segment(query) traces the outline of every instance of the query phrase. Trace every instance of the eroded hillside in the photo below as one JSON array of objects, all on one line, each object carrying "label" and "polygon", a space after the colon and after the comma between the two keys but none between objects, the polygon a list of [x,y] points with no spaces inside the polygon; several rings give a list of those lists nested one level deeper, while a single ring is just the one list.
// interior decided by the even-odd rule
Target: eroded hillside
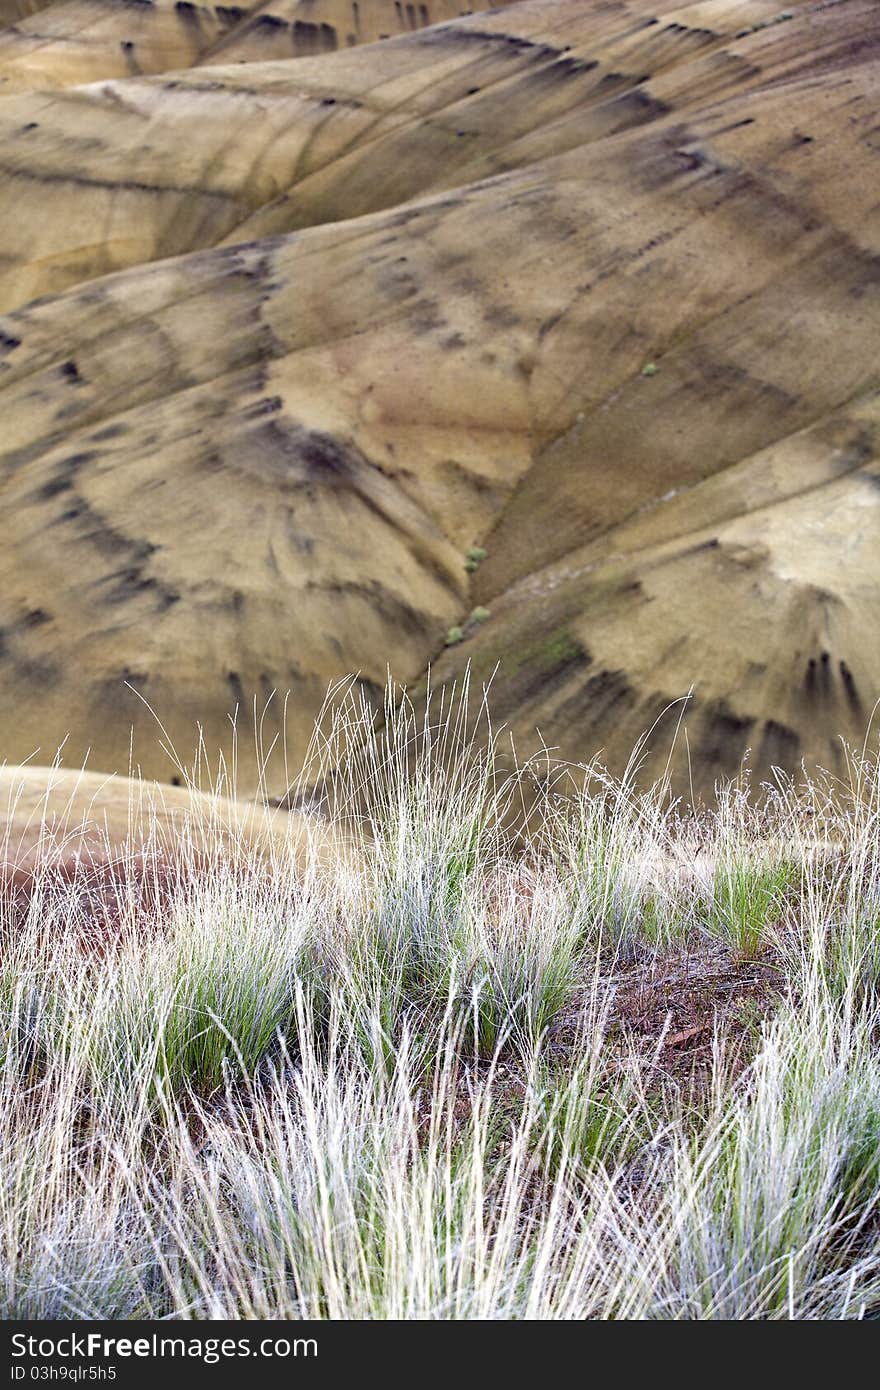
[{"label": "eroded hillside", "polygon": [[[76,5],[80,49],[65,42],[73,0],[32,11],[16,0],[2,10],[0,129],[0,384],[3,545],[0,549],[0,721],[7,760],[49,754],[67,734],[64,759],[127,772],[133,724],[138,761],[158,777],[170,772],[142,698],[154,707],[185,760],[200,720],[209,746],[227,740],[230,717],[281,691],[263,727],[266,745],[283,724],[294,765],[329,681],[350,669],[378,692],[388,664],[406,681],[497,667],[493,701],[526,750],[541,738],[577,758],[603,750],[618,768],[641,732],[690,687],[689,774],[700,791],[752,750],[758,769],[836,760],[839,734],[860,742],[880,684],[876,618],[880,573],[880,194],[880,22],[868,1],[691,5],[528,0],[459,19],[456,5],[417,7],[313,2],[309,22],[331,26],[338,40],[296,45],[303,4],[201,10],[187,29],[179,6]],[[271,790],[282,792],[287,776],[277,753],[268,768]],[[118,66],[133,41],[139,67]]]}]

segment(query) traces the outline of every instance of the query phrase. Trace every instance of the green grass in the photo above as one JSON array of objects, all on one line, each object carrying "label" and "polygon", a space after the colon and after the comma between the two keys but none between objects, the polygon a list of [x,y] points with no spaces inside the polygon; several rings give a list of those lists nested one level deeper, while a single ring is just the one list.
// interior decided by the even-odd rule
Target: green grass
[{"label": "green grass", "polygon": [[329,769],[326,828],[339,849],[303,870],[226,845],[181,867],[179,891],[144,920],[134,891],[122,893],[115,933],[97,950],[81,932],[80,884],[41,880],[25,919],[5,901],[0,924],[0,1311],[5,1318],[410,1318],[745,1319],[856,1318],[880,1314],[880,1064],[880,909],[880,781],[875,760],[852,758],[845,783],[781,783],[755,798],[733,783],[702,816],[685,816],[664,785],[641,788],[634,767],[618,782],[598,768],[551,768],[526,829],[512,830],[531,769],[506,764],[485,703],[440,693],[421,711],[395,695],[381,728],[350,686],[325,720],[303,780],[311,786]]},{"label": "green grass", "polygon": [[783,911],[787,892],[793,877],[791,866],[760,859],[738,858],[728,853],[719,860],[714,869],[712,889],[706,912],[706,928],[730,943],[742,960],[759,959],[767,944],[768,933]]}]

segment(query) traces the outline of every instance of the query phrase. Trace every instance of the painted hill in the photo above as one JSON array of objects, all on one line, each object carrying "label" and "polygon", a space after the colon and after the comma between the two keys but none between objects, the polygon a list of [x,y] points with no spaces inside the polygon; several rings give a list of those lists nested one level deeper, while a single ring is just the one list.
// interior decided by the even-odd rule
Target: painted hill
[{"label": "painted hill", "polygon": [[430,0],[425,4],[406,4],[388,0],[276,0],[266,3],[204,5],[190,0],[50,0],[0,0],[0,96],[26,90],[66,87],[104,79],[156,74],[205,62],[263,61],[327,53],[412,31],[477,10],[488,9],[507,0],[492,0],[467,6],[457,0]]},{"label": "painted hill", "polygon": [[107,890],[107,897],[128,880],[144,887],[164,873],[188,874],[233,845],[239,856],[250,855],[255,864],[315,869],[330,855],[330,842],[320,823],[302,815],[272,812],[255,805],[183,787],[174,787],[147,780],[63,769],[59,767],[0,767],[0,899],[17,890],[25,903],[33,883],[75,881]]},{"label": "painted hill", "polygon": [[[67,759],[127,770],[131,724],[145,771],[167,777],[144,697],[186,757],[199,719],[212,745],[278,690],[263,729],[264,747],[283,732],[295,763],[330,679],[354,669],[377,699],[388,662],[406,681],[496,667],[495,704],[527,749],[541,736],[575,758],[603,749],[616,767],[667,705],[695,686],[688,724],[691,779],[703,791],[751,747],[757,767],[835,761],[839,733],[860,741],[880,684],[876,621],[880,543],[880,214],[875,90],[880,72],[880,25],[868,0],[694,5],[529,0],[383,41],[291,58],[299,5],[246,15],[201,48],[174,48],[181,70],[8,95],[0,101],[0,396],[4,426],[0,476],[0,712],[6,757],[19,760],[68,736]],[[81,75],[33,78],[41,89],[94,76],[85,56]],[[344,6],[313,3],[338,33]],[[272,789],[284,790],[279,751],[268,763]],[[68,8],[57,4],[26,20],[36,26]],[[131,7],[101,6],[108,25]]]}]

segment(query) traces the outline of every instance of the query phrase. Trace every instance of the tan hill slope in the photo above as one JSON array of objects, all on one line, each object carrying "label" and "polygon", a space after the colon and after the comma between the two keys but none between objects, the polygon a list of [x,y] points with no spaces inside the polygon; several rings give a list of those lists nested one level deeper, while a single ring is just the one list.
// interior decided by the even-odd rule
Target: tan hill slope
[{"label": "tan hill slope", "polygon": [[52,4],[55,0],[0,0],[0,27],[5,29],[14,25],[21,20],[34,14]]},{"label": "tan hill slope", "polygon": [[[435,681],[461,672],[467,658],[476,676],[488,680],[500,662],[493,706],[497,718],[510,718],[527,747],[532,727],[539,726],[546,743],[564,750],[601,750],[619,770],[640,733],[658,721],[650,770],[662,770],[683,708],[672,700],[696,684],[675,760],[680,785],[708,794],[715,776],[736,774],[745,756],[762,777],[774,766],[795,770],[803,759],[842,774],[845,765],[839,735],[861,748],[878,690],[877,645],[866,640],[876,621],[877,562],[880,540],[880,391],[875,390],[802,432],[786,438],[727,470],[668,495],[594,541],[497,593],[485,573],[476,589],[492,620],[464,625],[464,640],[436,664]],[[500,556],[512,554],[504,536],[498,532]]]},{"label": "tan hill slope", "polygon": [[180,904],[182,893],[200,892],[213,883],[229,891],[232,876],[242,882],[257,869],[289,883],[291,876],[308,877],[355,862],[354,851],[316,817],[136,777],[112,776],[81,770],[31,765],[0,767],[0,905],[7,923],[17,920],[28,934],[49,922],[53,936],[98,949],[136,925],[151,934],[159,923],[173,920],[173,903]]},{"label": "tan hill slope", "polygon": [[56,0],[31,13],[28,8],[18,17],[11,16],[0,30],[0,97],[34,88],[39,91],[114,78],[141,75],[188,67],[245,18],[252,5],[199,5],[181,0]]},{"label": "tan hill slope", "polygon": [[[837,733],[860,736],[880,685],[877,620],[880,249],[875,91],[880,45],[868,3],[661,7],[534,0],[395,40],[320,57],[213,68],[1,102],[3,207],[18,207],[0,228],[7,316],[0,321],[3,545],[0,555],[0,712],[6,757],[21,759],[70,735],[67,756],[113,770],[128,767],[130,724],[146,771],[167,776],[142,694],[187,759],[199,719],[211,744],[274,690],[292,692],[285,719],[276,701],[263,740],[285,732],[295,764],[328,681],[350,669],[378,692],[387,665],[412,682],[439,656],[438,673],[500,668],[495,699],[527,747],[536,729],[571,757],[604,748],[617,767],[660,710],[696,684],[689,731],[695,789],[705,790],[751,746],[759,766],[833,760]],[[277,749],[268,766],[273,791],[287,781]],[[464,552],[480,543],[489,556],[469,574]],[[443,653],[444,634],[457,625],[465,640]],[[466,621],[476,603],[492,611],[483,623]]]},{"label": "tan hill slope", "polygon": [[490,8],[493,0],[465,5],[457,0],[428,0],[427,4],[404,4],[389,0],[272,0],[268,3],[201,4],[194,0],[55,0],[42,5],[31,0],[2,0],[0,7],[0,96],[31,89],[43,90],[109,79],[161,73],[205,62],[239,62],[294,58],[328,52],[412,31],[464,14]]},{"label": "tan hill slope", "polygon": [[[669,8],[662,21],[649,22],[655,9],[644,0],[632,0],[618,12],[572,0],[535,0],[385,43],[316,58],[247,64],[19,97],[0,103],[0,247],[0,310],[114,270],[206,247],[337,222],[527,165],[704,104],[733,88],[745,94],[759,80],[764,49],[777,80],[803,64],[803,40],[823,52],[822,27],[815,17],[794,44],[790,25],[775,25],[730,43],[743,13],[773,13],[773,1],[720,7],[713,32],[688,26],[689,10]],[[864,16],[855,13],[846,32],[858,33]],[[824,45],[840,41],[838,23]]]},{"label": "tan hill slope", "polygon": [[408,0],[264,0],[252,9],[246,21],[217,43],[201,61],[213,64],[233,62],[259,62],[335,52],[339,49],[387,39],[468,15],[503,7],[512,0],[430,0],[425,3],[412,3]]},{"label": "tan hill slope", "polygon": [[[226,846],[274,863],[303,868],[329,862],[330,845],[320,821],[292,812],[282,812],[183,787],[172,787],[144,779],[41,766],[0,767],[0,894],[19,888],[25,898],[36,866],[47,866],[67,878],[79,875],[84,888],[97,871],[110,889],[121,864],[125,863],[134,882],[140,865],[147,881],[160,873],[163,862],[172,873],[194,869]],[[41,887],[49,887],[45,874]]]}]

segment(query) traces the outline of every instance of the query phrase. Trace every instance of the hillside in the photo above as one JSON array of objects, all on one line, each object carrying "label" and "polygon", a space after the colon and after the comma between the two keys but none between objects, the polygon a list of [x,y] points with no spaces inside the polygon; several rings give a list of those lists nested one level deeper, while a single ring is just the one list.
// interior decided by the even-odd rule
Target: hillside
[{"label": "hillside", "polygon": [[3,0],[0,11],[0,96],[17,91],[73,86],[108,78],[150,75],[204,63],[297,58],[384,39],[507,2],[492,0],[467,6],[459,0],[428,0],[428,4],[406,4],[393,0],[295,0],[265,3],[203,5],[185,0],[51,0]]},{"label": "hillside", "polygon": [[0,767],[0,874],[4,887],[50,870],[68,878],[100,876],[124,859],[128,872],[133,860],[178,859],[182,852],[204,858],[224,844],[264,865],[273,856],[287,856],[304,867],[309,858],[324,852],[321,828],[294,814],[274,816],[263,808],[189,788],[53,767],[30,766],[26,768]]},{"label": "hillside", "polygon": [[[880,369],[879,22],[868,1],[673,5],[527,0],[458,19],[456,5],[428,6],[429,27],[413,33],[406,6],[361,5],[364,43],[348,44],[347,6],[315,0],[308,13],[338,38],[297,43],[298,4],[201,11],[190,30],[179,5],[53,4],[40,9],[5,0],[0,52],[0,342],[0,723],[6,760],[49,759],[66,735],[65,761],[127,772],[133,724],[137,759],[149,776],[168,777],[147,700],[186,759],[201,721],[209,745],[226,742],[236,709],[245,744],[253,706],[278,693],[263,727],[264,747],[283,729],[295,765],[330,680],[354,670],[379,705],[387,664],[405,681],[495,670],[494,711],[513,724],[521,754],[542,739],[578,759],[602,749],[615,768],[664,709],[694,687],[679,773],[705,792],[750,749],[759,772],[805,760],[835,767],[839,734],[860,742],[880,685],[878,601]],[[287,775],[277,749],[267,768],[271,791],[283,792]]]}]

